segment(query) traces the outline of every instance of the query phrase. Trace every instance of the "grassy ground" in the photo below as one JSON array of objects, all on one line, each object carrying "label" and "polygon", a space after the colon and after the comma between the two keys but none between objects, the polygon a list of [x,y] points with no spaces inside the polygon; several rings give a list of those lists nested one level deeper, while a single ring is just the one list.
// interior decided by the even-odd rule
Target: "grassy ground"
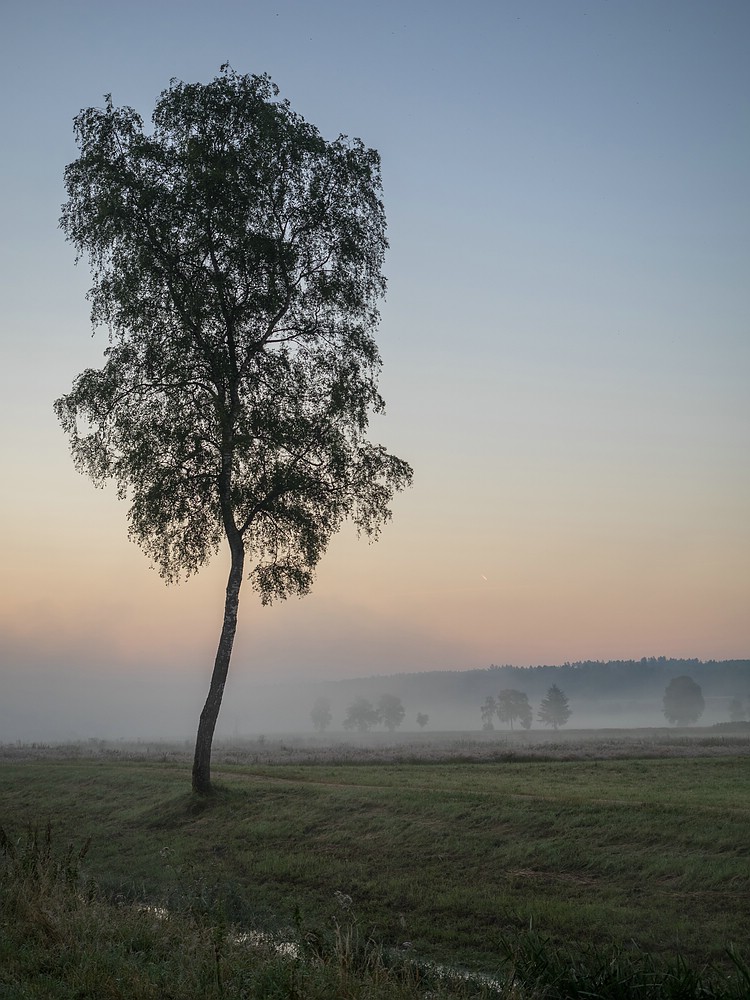
[{"label": "grassy ground", "polygon": [[189,769],[183,761],[99,759],[46,759],[0,764],[0,822],[12,837],[20,837],[26,825],[52,820],[55,838],[78,843],[93,838],[84,868],[108,891],[123,898],[147,898],[179,908],[195,904],[222,909],[229,920],[250,926],[279,929],[292,925],[297,908],[307,929],[324,933],[348,896],[358,922],[390,948],[409,944],[410,955],[494,972],[509,938],[533,930],[561,948],[638,948],[658,956],[682,955],[693,967],[724,962],[726,945],[750,940],[750,772],[747,759],[738,756],[504,761],[499,763],[333,764],[222,764],[214,769],[221,794],[200,804],[189,796]]},{"label": "grassy ground", "polygon": [[[151,907],[120,904],[106,897],[80,873],[86,849],[59,849],[49,829],[29,831],[19,842],[9,841],[0,830],[0,996],[5,1000],[274,1000],[425,1000],[539,1000],[537,989],[519,989],[514,983],[499,988],[485,980],[455,976],[434,968],[421,968],[400,954],[392,955],[361,932],[355,921],[344,915],[325,938],[310,936],[299,926],[296,945],[280,944],[266,935],[237,935],[216,909],[194,904],[168,913]],[[738,1000],[735,993],[719,1000]]]}]

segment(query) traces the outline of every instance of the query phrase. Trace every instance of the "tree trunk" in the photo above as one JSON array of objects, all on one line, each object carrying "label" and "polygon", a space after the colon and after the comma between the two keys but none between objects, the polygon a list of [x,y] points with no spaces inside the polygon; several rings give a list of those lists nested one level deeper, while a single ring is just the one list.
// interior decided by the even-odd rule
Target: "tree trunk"
[{"label": "tree trunk", "polygon": [[210,767],[212,742],[224,691],[236,630],[240,590],[243,578],[244,560],[244,544],[238,533],[235,538],[230,539],[231,563],[226,591],[224,620],[207,698],[200,717],[196,741],[192,775],[192,792],[206,795],[212,792]]}]

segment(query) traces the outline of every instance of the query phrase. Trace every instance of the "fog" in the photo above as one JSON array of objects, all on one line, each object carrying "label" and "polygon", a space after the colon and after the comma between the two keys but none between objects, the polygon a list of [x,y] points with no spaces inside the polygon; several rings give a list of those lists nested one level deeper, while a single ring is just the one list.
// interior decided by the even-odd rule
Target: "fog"
[{"label": "fog", "polygon": [[[728,721],[730,700],[740,696],[750,716],[750,661],[703,662],[662,660],[535,667],[497,667],[459,671],[443,670],[344,678],[295,679],[276,682],[256,675],[249,663],[233,663],[217,728],[217,738],[256,738],[260,735],[313,733],[310,711],[317,697],[329,701],[332,719],[328,734],[346,735],[342,725],[349,706],[360,695],[375,702],[383,693],[400,697],[406,713],[400,732],[419,731],[417,712],[430,716],[423,732],[480,732],[480,704],[506,687],[526,692],[534,714],[533,731],[541,730],[535,714],[550,685],[556,683],[566,694],[572,712],[566,729],[667,727],[662,710],[663,691],[672,677],[688,673],[701,685],[706,707],[698,722],[701,727]],[[177,670],[162,662],[138,667],[111,658],[104,667],[94,662],[24,661],[21,650],[14,650],[15,664],[4,670],[0,720],[0,743],[75,741],[89,739],[126,740],[193,740],[209,679],[207,663],[196,655]],[[509,727],[495,720],[495,731],[501,733]]]}]

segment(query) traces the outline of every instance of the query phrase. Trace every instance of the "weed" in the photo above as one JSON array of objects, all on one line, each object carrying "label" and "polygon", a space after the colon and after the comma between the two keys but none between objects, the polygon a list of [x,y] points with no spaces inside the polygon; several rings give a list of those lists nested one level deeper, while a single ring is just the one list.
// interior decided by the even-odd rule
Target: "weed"
[{"label": "weed", "polygon": [[737,965],[737,974],[732,977],[711,968],[700,970],[690,966],[682,956],[663,962],[636,949],[628,951],[623,948],[603,949],[585,947],[576,951],[558,948],[546,938],[530,931],[511,939],[502,940],[501,948],[508,970],[508,982],[519,982],[545,1000],[746,1000],[750,983],[747,966],[732,952]]}]

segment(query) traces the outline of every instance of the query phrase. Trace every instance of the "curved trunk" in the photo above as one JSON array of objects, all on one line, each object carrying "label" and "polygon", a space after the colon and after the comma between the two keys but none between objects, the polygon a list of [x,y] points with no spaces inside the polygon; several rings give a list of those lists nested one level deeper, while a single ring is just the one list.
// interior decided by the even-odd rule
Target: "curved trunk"
[{"label": "curved trunk", "polygon": [[244,564],[244,549],[242,538],[238,535],[230,540],[231,564],[226,591],[224,620],[207,698],[200,717],[196,741],[192,774],[192,788],[194,793],[210,794],[212,790],[210,769],[212,742],[224,691],[236,630],[240,588],[242,583]]}]

